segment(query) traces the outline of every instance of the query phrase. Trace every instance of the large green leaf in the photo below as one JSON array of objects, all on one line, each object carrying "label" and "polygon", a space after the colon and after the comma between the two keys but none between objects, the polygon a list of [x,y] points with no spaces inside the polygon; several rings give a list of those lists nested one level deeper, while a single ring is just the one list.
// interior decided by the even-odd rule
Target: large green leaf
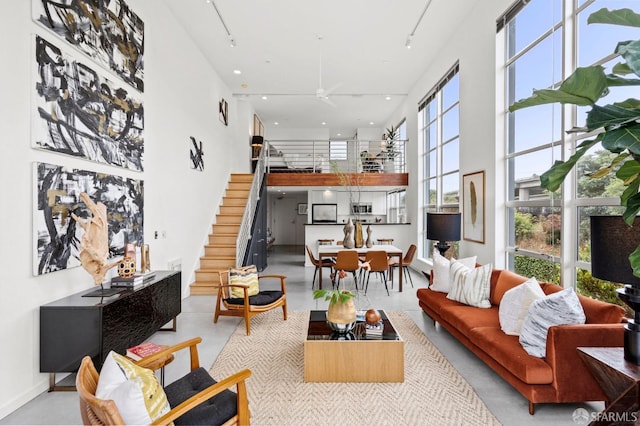
[{"label": "large green leaf", "polygon": [[640,277],[640,244],[629,256],[629,260],[635,276]]},{"label": "large green leaf", "polygon": [[545,189],[554,192],[559,189],[560,186],[570,171],[581,157],[593,146],[600,141],[600,136],[599,136],[592,140],[585,140],[576,148],[576,152],[566,161],[556,161],[549,170],[545,172],[540,176],[541,186]]},{"label": "large green leaf", "polygon": [[548,89],[534,90],[533,95],[529,97],[516,102],[508,108],[512,112],[519,109],[533,106],[557,102],[573,104],[583,106],[593,105],[599,99],[608,91],[607,87],[607,78],[601,65],[577,68],[575,72],[563,82],[557,90]]},{"label": "large green leaf", "polygon": [[627,125],[619,128],[606,131],[602,137],[602,147],[614,153],[619,153],[626,149],[635,154],[640,155],[640,124],[634,123],[636,124]]},{"label": "large green leaf", "polygon": [[632,10],[627,8],[614,10],[611,11],[605,8],[603,8],[589,15],[588,20],[587,19],[588,24],[592,24],[596,23],[628,26],[635,27],[640,27],[640,15],[636,13]]},{"label": "large green leaf", "polygon": [[607,83],[609,87],[620,86],[633,86],[640,85],[640,79],[630,79],[621,77],[610,73],[607,77]]},{"label": "large green leaf", "polygon": [[640,100],[638,99],[630,98],[626,100],[621,102],[615,102],[614,105],[624,108],[631,109],[635,109],[640,111]]},{"label": "large green leaf", "polygon": [[636,41],[624,42],[618,43],[615,53],[619,54],[624,58],[626,62],[629,67],[635,74],[640,76],[640,40],[634,40]]},{"label": "large green leaf", "polygon": [[632,71],[630,67],[626,63],[622,62],[615,64],[612,69],[612,73],[619,75],[627,75],[632,73]]},{"label": "large green leaf", "polygon": [[625,124],[640,119],[640,110],[628,109],[614,104],[602,106],[594,105],[592,109],[588,113],[586,122],[588,131],[596,130],[602,127],[607,128],[611,126]]},{"label": "large green leaf", "polygon": [[623,214],[623,218],[629,225],[633,224],[635,218],[640,210],[640,193],[637,193],[627,199],[626,208]]}]

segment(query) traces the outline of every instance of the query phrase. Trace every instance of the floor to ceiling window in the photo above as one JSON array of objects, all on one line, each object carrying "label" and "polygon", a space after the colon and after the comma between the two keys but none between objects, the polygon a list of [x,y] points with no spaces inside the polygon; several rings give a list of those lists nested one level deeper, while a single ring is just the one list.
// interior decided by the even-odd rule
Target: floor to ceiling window
[{"label": "floor to ceiling window", "polygon": [[[612,156],[598,145],[584,156],[562,189],[552,194],[540,187],[539,175],[550,168],[554,161],[566,159],[583,138],[594,136],[566,131],[584,124],[587,109],[553,104],[507,112],[508,106],[518,100],[530,96],[532,89],[555,88],[578,67],[600,64],[609,70],[617,61],[612,54],[618,41],[637,38],[632,29],[602,25],[587,25],[588,15],[602,8],[615,9],[634,6],[628,0],[520,0],[498,22],[499,40],[504,40],[505,109],[507,192],[507,264],[509,268],[525,276],[536,276],[539,280],[560,283],[566,287],[575,286],[580,293],[618,303],[614,290],[617,285],[597,280],[590,276],[589,216],[593,214],[620,214],[619,199],[623,185],[612,175],[606,179],[593,179],[586,175],[609,163]],[[612,90],[608,97],[612,100],[626,99],[621,90]]]},{"label": "floor to ceiling window", "polygon": [[446,211],[457,212],[459,208],[459,142],[459,67],[457,63],[434,87],[423,99],[419,104],[418,118],[423,174],[421,178],[421,187],[423,191],[423,203],[422,207],[423,223],[422,235],[423,241],[423,257],[430,258],[432,254],[430,248],[434,245],[426,237],[426,212],[431,211]]}]

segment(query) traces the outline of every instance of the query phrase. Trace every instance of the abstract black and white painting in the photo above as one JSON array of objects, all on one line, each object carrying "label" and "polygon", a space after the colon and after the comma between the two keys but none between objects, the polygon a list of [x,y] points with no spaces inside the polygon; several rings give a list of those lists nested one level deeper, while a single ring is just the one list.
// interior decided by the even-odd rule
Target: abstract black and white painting
[{"label": "abstract black and white painting", "polygon": [[137,243],[137,247],[143,245],[143,192],[144,186],[142,181],[97,172],[74,169],[46,163],[35,163],[34,220],[34,235],[36,239],[34,246],[34,275],[40,275],[81,265],[79,258],[81,237],[84,231],[71,216],[72,212],[84,219],[92,215],[78,196],[85,191],[93,201],[105,204],[107,210],[109,242],[109,257],[123,256],[125,243]]},{"label": "abstract black and white painting", "polygon": [[191,142],[190,153],[190,162],[191,168],[196,170],[203,171],[204,169],[204,155],[202,141],[197,141],[192,135],[190,138]]},{"label": "abstract black and white painting", "polygon": [[143,78],[144,64],[144,22],[132,11],[124,0],[32,0],[32,15],[34,21],[44,26],[107,68],[112,70],[125,81],[140,91],[144,90]]},{"label": "abstract black and white painting", "polygon": [[144,111],[142,101],[132,94],[133,90],[115,84],[90,67],[78,61],[41,37],[35,36],[35,63],[36,67],[32,106],[32,142],[34,147],[83,158],[93,161],[117,166],[139,171],[143,171],[144,134]]}]

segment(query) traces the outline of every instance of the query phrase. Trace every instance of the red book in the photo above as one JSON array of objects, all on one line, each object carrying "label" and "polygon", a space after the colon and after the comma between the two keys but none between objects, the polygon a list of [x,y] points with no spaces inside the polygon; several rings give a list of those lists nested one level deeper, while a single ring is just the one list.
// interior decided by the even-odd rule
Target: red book
[{"label": "red book", "polygon": [[127,349],[126,356],[134,360],[139,360],[143,358],[151,355],[165,348],[165,346],[158,345],[154,343],[150,342],[146,342]]}]

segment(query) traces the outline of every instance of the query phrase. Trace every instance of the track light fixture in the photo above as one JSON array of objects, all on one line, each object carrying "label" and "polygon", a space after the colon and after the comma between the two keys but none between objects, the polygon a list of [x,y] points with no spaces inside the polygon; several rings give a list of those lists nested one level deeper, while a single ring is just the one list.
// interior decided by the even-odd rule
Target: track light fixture
[{"label": "track light fixture", "polygon": [[406,40],[405,45],[406,48],[409,49],[411,48],[411,42],[413,38],[413,36],[411,35],[409,35]]},{"label": "track light fixture", "polygon": [[225,32],[227,33],[227,37],[230,45],[230,47],[236,47],[236,42],[233,36],[230,32],[220,12],[215,3],[215,0],[206,0],[206,2],[212,5],[218,16],[221,23],[224,28]]},{"label": "track light fixture", "polygon": [[421,14],[412,31],[408,36],[405,43],[405,48],[410,49],[411,47],[411,42],[414,36],[416,31],[420,24],[424,16],[432,1],[433,0],[428,0]]}]

